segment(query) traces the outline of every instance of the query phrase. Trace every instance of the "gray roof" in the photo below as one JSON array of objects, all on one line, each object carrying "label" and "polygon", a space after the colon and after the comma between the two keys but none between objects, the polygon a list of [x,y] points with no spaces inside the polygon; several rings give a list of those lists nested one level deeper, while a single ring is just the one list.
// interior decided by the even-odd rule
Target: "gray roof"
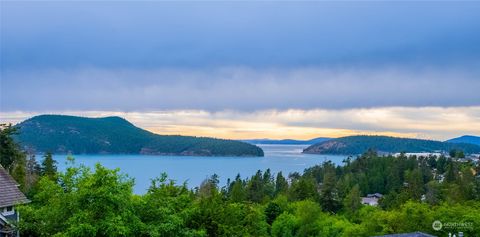
[{"label": "gray roof", "polygon": [[[428,234],[421,232],[414,232],[412,233],[395,234],[383,235],[381,237],[436,237],[436,236]],[[379,237],[381,236],[377,236]]]},{"label": "gray roof", "polygon": [[379,193],[376,193],[372,194],[367,194],[367,197],[373,197],[382,198],[383,196],[383,195]]},{"label": "gray roof", "polygon": [[15,181],[7,172],[1,165],[0,168],[0,208],[10,206],[14,206],[12,205],[30,202],[22,192],[18,189],[18,185]]}]

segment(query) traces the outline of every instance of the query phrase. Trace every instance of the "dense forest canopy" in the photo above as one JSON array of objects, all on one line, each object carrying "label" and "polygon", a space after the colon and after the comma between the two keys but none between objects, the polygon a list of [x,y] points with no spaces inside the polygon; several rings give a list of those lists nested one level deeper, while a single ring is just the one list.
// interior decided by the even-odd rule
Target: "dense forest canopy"
[{"label": "dense forest canopy", "polygon": [[139,128],[124,119],[119,117],[89,118],[71,116],[51,115],[40,115],[27,120],[15,126],[21,131],[15,138],[25,149],[40,152],[49,151],[55,153],[90,154],[106,153],[115,154],[151,154],[174,155],[222,156],[263,156],[262,149],[253,145],[238,141],[200,137],[172,135],[159,135]]},{"label": "dense forest canopy", "polygon": [[[178,184],[164,173],[153,179],[147,193],[143,195],[136,195],[132,192],[134,181],[118,169],[108,169],[99,164],[93,169],[75,163],[74,157],[70,157],[68,167],[65,172],[58,172],[50,153],[46,153],[41,164],[37,163],[34,157],[22,151],[12,138],[17,128],[3,126],[1,132],[0,162],[19,183],[21,188],[31,200],[30,204],[17,207],[22,214],[19,227],[23,236],[274,236],[279,237],[292,236],[369,236],[420,231],[438,236],[446,236],[450,233],[464,232],[464,236],[474,236],[480,232],[480,165],[469,160],[434,156],[422,157],[400,155],[399,157],[377,155],[372,149],[359,157],[346,159],[340,167],[328,161],[306,169],[303,173],[273,174],[269,170],[259,171],[251,177],[243,178],[239,175],[224,186],[219,186],[219,177],[214,174],[195,189],[188,189],[186,183]],[[373,193],[383,194],[378,206],[361,205],[362,197]],[[447,225],[438,231],[431,228],[434,221],[445,223],[460,223],[460,225]],[[12,154],[14,159],[5,159]]]},{"label": "dense forest canopy", "polygon": [[407,138],[403,138],[384,136],[370,136],[361,135],[357,136],[351,136],[328,140],[313,145],[305,149],[303,153],[326,154],[339,154],[356,155],[361,154],[372,148],[380,152],[391,153],[410,152],[408,153],[423,152],[441,152],[445,153],[455,149],[461,150],[468,154],[475,153],[480,153],[480,146],[472,144],[462,143],[454,143],[429,140]]},{"label": "dense forest canopy", "polygon": [[[306,169],[303,174],[295,173],[286,176],[281,173],[273,174],[266,170],[244,179],[238,176],[223,187],[218,186],[219,176],[213,175],[196,188],[190,191],[185,184],[177,184],[165,174],[153,180],[145,196],[132,194],[133,181],[118,170],[110,170],[98,164],[94,170],[73,163],[65,172],[58,172],[55,177],[43,176],[30,194],[32,203],[21,208],[23,218],[20,224],[23,234],[35,236],[247,236],[367,236],[418,231],[443,236],[450,232],[463,231],[467,237],[480,232],[480,179],[474,175],[480,170],[471,163],[458,162],[444,157],[379,157],[374,153],[367,153],[353,160],[346,160],[344,166],[336,166],[328,162]],[[431,228],[434,220],[467,223],[468,228],[455,228],[436,231]],[[378,207],[360,204],[361,197],[376,192],[385,194]],[[445,177],[442,182],[438,177]]]}]

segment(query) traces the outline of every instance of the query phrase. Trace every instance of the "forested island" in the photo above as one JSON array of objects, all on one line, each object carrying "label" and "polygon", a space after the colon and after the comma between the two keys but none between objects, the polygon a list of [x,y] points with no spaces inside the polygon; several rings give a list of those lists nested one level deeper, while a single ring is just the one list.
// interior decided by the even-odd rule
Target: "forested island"
[{"label": "forested island", "polygon": [[263,156],[263,150],[257,146],[239,141],[201,137],[173,135],[158,135],[135,126],[123,118],[117,117],[91,118],[60,115],[39,115],[24,121],[15,126],[19,131],[15,138],[25,150],[33,152],[44,152],[48,151],[59,154],[133,154],[211,156]]},{"label": "forested island", "polygon": [[[423,157],[409,156],[378,156],[376,152],[371,150],[354,159],[347,158],[340,167],[328,162],[306,169],[303,173],[273,174],[270,170],[258,171],[254,176],[242,178],[238,175],[234,180],[229,180],[225,186],[219,187],[219,177],[214,174],[196,188],[190,190],[185,183],[181,184],[169,179],[166,173],[153,180],[146,194],[136,196],[132,191],[134,180],[123,174],[120,169],[110,170],[98,164],[93,170],[85,166],[76,164],[73,157],[69,158],[70,164],[65,172],[58,172],[55,161],[50,153],[46,153],[41,164],[37,163],[35,156],[28,156],[12,139],[12,127],[1,129],[0,164],[13,176],[32,203],[16,207],[23,214],[18,226],[23,236],[274,236],[278,237],[293,236],[369,236],[420,231],[438,236],[446,236],[450,233],[464,232],[464,236],[474,236],[480,232],[480,165],[467,160],[433,156]],[[362,204],[364,196],[376,193],[382,194],[376,206]],[[432,229],[432,223],[437,220],[446,223],[462,223],[462,226],[452,226],[437,230]]]},{"label": "forested island", "polygon": [[432,153],[434,152],[447,153],[453,150],[461,150],[467,154],[480,153],[480,146],[474,144],[462,143],[442,142],[438,141],[418,139],[383,136],[371,136],[359,135],[357,136],[350,136],[333,139],[321,142],[310,146],[303,151],[304,153],[315,154],[333,154],[356,155],[361,154],[370,149],[376,150],[381,153],[396,153],[405,152],[409,153],[422,152]]}]

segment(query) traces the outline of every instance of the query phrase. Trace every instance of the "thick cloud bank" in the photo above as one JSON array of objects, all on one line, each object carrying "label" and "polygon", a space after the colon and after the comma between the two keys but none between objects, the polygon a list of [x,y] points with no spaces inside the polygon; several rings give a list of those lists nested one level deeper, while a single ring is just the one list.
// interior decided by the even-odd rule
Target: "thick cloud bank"
[{"label": "thick cloud bank", "polygon": [[129,111],[173,110],[187,109],[213,111],[226,110],[249,111],[271,109],[338,109],[401,106],[412,107],[436,106],[440,107],[471,106],[480,105],[480,71],[474,67],[422,68],[406,68],[385,67],[377,69],[345,68],[328,69],[316,68],[284,69],[259,69],[243,68],[195,69],[121,70],[84,69],[64,70],[11,71],[3,72],[1,79],[1,111],[90,110]]}]

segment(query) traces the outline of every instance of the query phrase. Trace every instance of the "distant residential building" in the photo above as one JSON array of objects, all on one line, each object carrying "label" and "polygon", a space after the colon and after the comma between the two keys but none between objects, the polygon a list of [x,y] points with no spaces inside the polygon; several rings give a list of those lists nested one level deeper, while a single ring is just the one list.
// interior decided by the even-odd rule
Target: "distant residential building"
[{"label": "distant residential building", "polygon": [[475,164],[479,163],[480,158],[478,156],[474,155],[468,155],[463,159],[466,161],[467,161],[471,162]]},{"label": "distant residential building", "polygon": [[379,193],[375,193],[373,194],[367,194],[367,197],[374,197],[379,198],[379,199],[383,197],[383,195]]},{"label": "distant residential building", "polygon": [[439,183],[443,183],[445,179],[445,175],[443,174],[438,174],[440,175],[436,175],[435,178]]},{"label": "distant residential building", "polygon": [[[408,157],[412,156],[421,157],[427,157],[434,156],[439,157],[444,154],[440,152],[418,152],[416,153],[403,153],[404,155]],[[392,155],[395,157],[399,157],[402,153],[396,153]]]},{"label": "distant residential building", "polygon": [[367,205],[374,206],[378,206],[378,202],[383,196],[383,195],[379,193],[376,193],[372,194],[368,194],[367,197],[362,197],[362,204]]},{"label": "distant residential building", "polygon": [[10,237],[19,236],[19,232],[15,225],[18,223],[20,215],[18,211],[16,211],[15,207],[20,204],[22,204],[30,202],[23,193],[19,190],[19,186],[16,182],[0,164],[0,237]]}]

